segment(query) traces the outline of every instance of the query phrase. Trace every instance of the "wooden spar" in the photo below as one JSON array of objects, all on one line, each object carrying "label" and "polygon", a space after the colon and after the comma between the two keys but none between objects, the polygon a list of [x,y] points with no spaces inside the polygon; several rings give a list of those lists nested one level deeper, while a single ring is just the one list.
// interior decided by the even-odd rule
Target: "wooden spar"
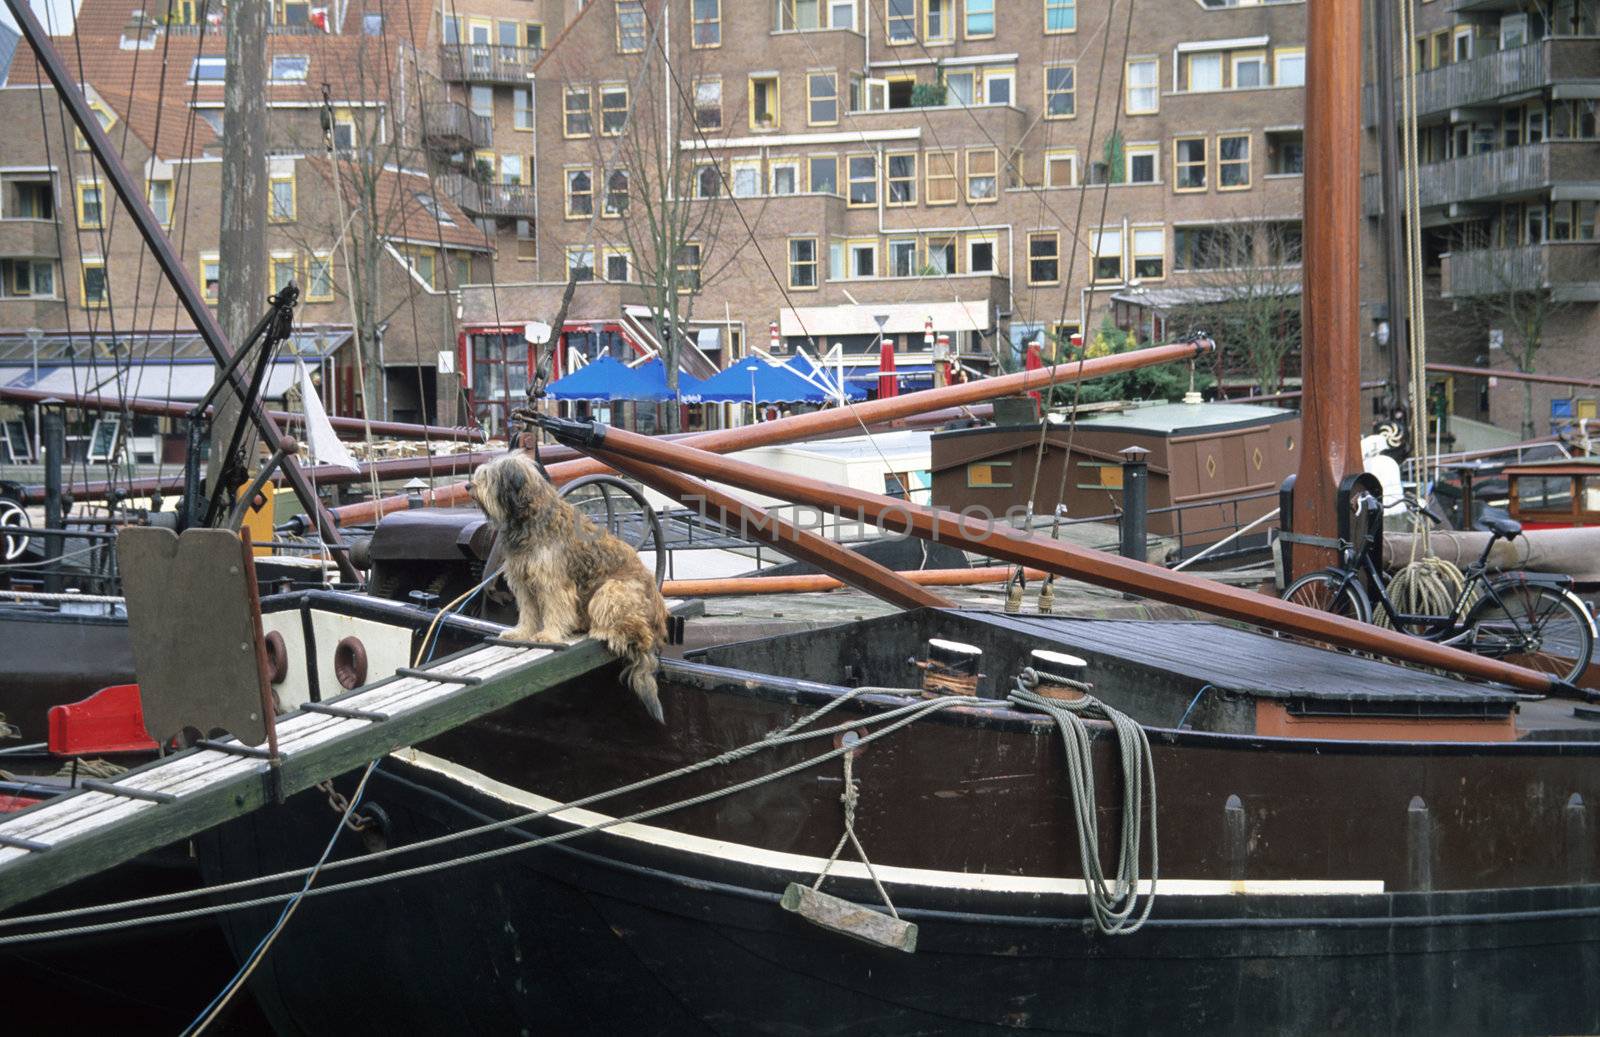
[{"label": "wooden spar", "polygon": [[[0,386],[0,399],[26,403],[38,403],[48,400],[58,400],[69,406],[90,410],[128,411],[137,414],[181,418],[187,418],[193,407],[180,402],[143,398],[129,398],[120,400],[110,396],[93,394],[89,395]],[[482,430],[474,428],[457,428],[388,421],[372,421],[370,427],[372,432],[388,437],[483,442],[487,437]],[[358,418],[330,416],[328,420],[335,430],[348,432],[365,433],[368,423]],[[274,420],[287,425],[303,425],[304,415],[276,410],[265,410],[266,414]]]},{"label": "wooden spar", "polygon": [[[1330,538],[1338,536],[1335,502],[1341,479],[1364,470],[1359,443],[1360,348],[1359,315],[1359,194],[1361,122],[1361,0],[1309,0],[1307,7],[1307,61],[1305,119],[1304,234],[1302,317],[1302,447],[1295,487],[1294,531]],[[1328,565],[1333,559],[1326,549],[1301,548],[1294,552],[1296,575]]]},{"label": "wooden spar", "polygon": [[1427,371],[1435,373],[1507,379],[1511,381],[1520,381],[1543,384],[1589,388],[1600,388],[1600,379],[1579,377],[1571,377],[1549,374],[1526,373],[1521,371],[1482,368],[1444,363],[1429,362],[1425,365]]},{"label": "wooden spar", "polygon": [[698,480],[658,466],[612,454],[606,456],[607,463],[621,473],[633,477],[736,535],[770,543],[794,560],[808,562],[856,588],[902,608],[950,607],[952,600],[909,581],[899,573],[837,543],[809,531]]},{"label": "wooden spar", "polygon": [[[1078,362],[1068,363],[952,386],[787,417],[750,426],[693,434],[676,442],[691,443],[698,449],[722,453],[833,435],[946,408],[950,408],[1163,363],[1190,360],[1215,348],[1209,338],[1194,342],[1155,347]],[[405,497],[392,497],[331,509],[334,520],[343,525],[375,521],[380,515],[406,508]],[[552,465],[547,471],[556,484],[605,470],[602,464],[587,459]],[[465,482],[436,491],[440,503],[454,503],[467,500]]]},{"label": "wooden spar", "polygon": [[[149,207],[144,190],[124,166],[79,85],[73,79],[37,19],[28,0],[4,0],[56,92],[59,103],[65,107],[184,308],[217,364],[225,369],[234,352],[213,313]],[[287,476],[307,514],[314,515],[324,543],[343,545],[336,523],[299,470],[289,465]],[[259,400],[253,400],[249,414],[270,451],[279,451],[284,437],[274,420],[264,412]],[[359,584],[361,577],[343,550],[334,556],[343,577]],[[236,368],[229,372],[229,380],[241,398],[248,390],[247,373]]]},{"label": "wooden spar", "polygon": [[821,508],[843,510],[852,518],[931,540],[949,542],[984,555],[1216,615],[1407,662],[1507,684],[1534,693],[1571,692],[1561,681],[1542,673],[1165,568],[1035,536],[1001,524],[784,472],[701,451],[685,444],[657,444],[647,437],[600,425],[547,421],[545,426],[583,451],[604,457],[623,455],[752,491]]},{"label": "wooden spar", "polygon": [[[685,598],[767,594],[806,593],[831,591],[847,586],[840,579],[822,574],[806,574],[793,576],[741,577],[671,580],[664,581],[662,593],[669,597]],[[921,586],[957,587],[1007,582],[1015,571],[1010,565],[972,568],[904,571],[897,574],[911,583]],[[1046,575],[1042,570],[1025,569],[1026,579],[1041,579]]]}]

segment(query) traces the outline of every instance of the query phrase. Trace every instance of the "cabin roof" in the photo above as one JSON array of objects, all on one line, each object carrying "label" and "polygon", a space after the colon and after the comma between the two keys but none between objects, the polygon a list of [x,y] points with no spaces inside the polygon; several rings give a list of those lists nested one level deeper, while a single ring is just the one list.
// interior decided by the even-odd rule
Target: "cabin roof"
[{"label": "cabin roof", "polygon": [[1078,419],[1078,428],[1111,429],[1146,432],[1166,436],[1179,434],[1226,430],[1294,419],[1298,413],[1286,409],[1257,404],[1224,403],[1213,402],[1197,404],[1173,403],[1136,407],[1123,411]]},{"label": "cabin roof", "polygon": [[1581,457],[1579,458],[1554,458],[1536,461],[1528,461],[1513,465],[1506,465],[1501,472],[1506,476],[1529,475],[1600,475],[1600,457]]}]

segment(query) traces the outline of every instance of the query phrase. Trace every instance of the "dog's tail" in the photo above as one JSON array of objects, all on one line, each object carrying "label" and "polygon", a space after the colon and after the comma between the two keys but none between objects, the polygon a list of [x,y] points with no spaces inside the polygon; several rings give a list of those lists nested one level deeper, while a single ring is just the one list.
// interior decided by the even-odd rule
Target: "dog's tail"
[{"label": "dog's tail", "polygon": [[604,642],[611,651],[624,659],[623,680],[636,694],[652,717],[664,723],[664,716],[658,693],[656,674],[659,647],[666,638],[666,609],[654,586],[632,579],[613,579],[602,584],[591,597],[588,607],[591,634]]}]

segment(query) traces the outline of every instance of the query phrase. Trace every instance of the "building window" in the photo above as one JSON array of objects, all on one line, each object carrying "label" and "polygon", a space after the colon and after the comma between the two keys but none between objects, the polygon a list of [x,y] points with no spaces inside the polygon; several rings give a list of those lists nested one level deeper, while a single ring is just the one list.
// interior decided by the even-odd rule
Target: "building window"
[{"label": "building window", "polygon": [[437,255],[435,250],[431,248],[414,247],[406,251],[406,259],[411,271],[428,289],[437,288]]},{"label": "building window", "polygon": [[296,182],[292,174],[288,176],[273,176],[269,178],[269,221],[276,223],[293,222],[296,218]]},{"label": "building window", "polygon": [[751,129],[777,129],[780,124],[780,112],[779,79],[777,75],[751,76],[749,80],[749,124]]},{"label": "building window", "polygon": [[794,238],[789,240],[789,284],[791,288],[807,289],[818,287],[817,267],[818,263],[817,250],[817,240],[813,238]]},{"label": "building window", "polygon": [[642,0],[616,0],[617,31],[617,49],[624,53],[637,53],[644,50],[646,39],[646,23]]},{"label": "building window", "polygon": [[1045,30],[1046,34],[1073,32],[1076,28],[1076,0],[1044,0]]},{"label": "building window", "polygon": [[363,13],[362,20],[362,30],[364,36],[381,36],[384,32],[384,22],[382,13]]},{"label": "building window", "polygon": [[1130,115],[1149,114],[1159,112],[1158,58],[1129,60],[1126,71],[1126,113]]},{"label": "building window", "polygon": [[886,157],[886,204],[893,206],[907,206],[916,204],[917,164],[916,152],[909,153],[891,154]]},{"label": "building window", "polygon": [[916,258],[916,239],[893,239],[888,242],[888,275],[892,277],[911,277],[917,275]]},{"label": "building window", "polygon": [[629,93],[627,85],[610,85],[600,87],[601,113],[601,135],[606,136],[617,136],[625,131],[629,114]]},{"label": "building window", "polygon": [[1143,280],[1159,280],[1164,278],[1165,241],[1164,228],[1136,228],[1132,229],[1133,253],[1133,277]]},{"label": "building window", "polygon": [[737,159],[732,161],[732,193],[734,197],[746,198],[759,196],[761,186],[761,164],[759,159]]},{"label": "building window", "polygon": [[676,265],[678,288],[679,292],[688,292],[697,291],[701,286],[700,279],[701,275],[702,253],[700,244],[692,242],[681,245],[678,250]]},{"label": "building window", "polygon": [[808,191],[817,194],[837,194],[837,157],[830,156],[811,156],[808,161]]},{"label": "building window", "polygon": [[204,56],[193,59],[189,79],[190,84],[202,83],[221,84],[225,81],[226,69],[226,61],[224,57],[218,56]]},{"label": "building window", "polygon": [[514,128],[518,130],[525,130],[530,131],[534,129],[532,102],[532,90],[527,88],[519,88],[512,91],[514,114]]},{"label": "building window", "polygon": [[613,169],[607,173],[606,189],[602,214],[609,217],[617,217],[627,214],[630,198],[630,173],[625,169]]},{"label": "building window", "polygon": [[567,246],[566,255],[567,280],[575,282],[585,282],[594,280],[595,271],[594,267],[595,255],[593,247],[588,245]]},{"label": "building window", "polygon": [[566,187],[565,196],[566,205],[565,214],[568,218],[590,217],[593,213],[593,173],[588,167],[566,170],[565,183]]},{"label": "building window", "polygon": [[280,55],[271,58],[270,77],[274,83],[303,82],[307,79],[309,67],[309,57],[304,55]]},{"label": "building window", "polygon": [[627,283],[631,277],[630,265],[631,256],[628,250],[623,248],[607,248],[603,250],[604,266],[604,279],[609,282],[618,283]]},{"label": "building window", "polygon": [[98,180],[78,181],[77,188],[77,211],[79,230],[100,229],[104,224],[105,217],[104,208],[104,191],[103,186]]},{"label": "building window", "polygon": [[721,46],[721,0],[692,0],[692,47],[703,48]]},{"label": "building window", "polygon": [[541,23],[527,23],[524,28],[524,37],[526,47],[534,51],[542,50],[544,45],[544,29]]},{"label": "building window", "polygon": [[947,276],[957,273],[957,247],[956,238],[949,236],[928,237],[925,243],[926,271],[938,276]]},{"label": "building window", "polygon": [[1246,89],[1267,86],[1266,55],[1263,50],[1233,54],[1231,58],[1231,84],[1234,89]]},{"label": "building window", "polygon": [[1269,175],[1302,175],[1304,171],[1304,154],[1303,131],[1269,131],[1266,135],[1267,158]]},{"label": "building window", "polygon": [[1123,249],[1123,239],[1121,227],[1112,230],[1100,231],[1094,233],[1093,277],[1096,283],[1119,282],[1123,279],[1122,257]]},{"label": "building window", "polygon": [[1015,79],[1015,68],[987,70],[983,78],[984,101],[989,104],[1007,106],[1013,103]]},{"label": "building window", "polygon": [[173,181],[169,179],[150,180],[147,187],[147,197],[151,210],[159,224],[165,227],[170,227],[172,220]]},{"label": "building window", "polygon": [[355,118],[353,113],[348,111],[336,111],[334,115],[333,134],[333,145],[336,151],[343,153],[349,153],[355,149],[356,131]]},{"label": "building window", "polygon": [[1266,230],[1268,258],[1273,266],[1297,266],[1302,263],[1303,251],[1303,230],[1301,221],[1278,221],[1267,224]]},{"label": "building window", "polygon": [[931,44],[951,42],[954,38],[954,27],[951,15],[954,0],[925,0],[924,23],[924,41]]},{"label": "building window", "polygon": [[218,300],[218,296],[220,280],[220,256],[216,253],[202,253],[200,257],[200,277],[203,300],[214,305]]},{"label": "building window", "polygon": [[[7,213],[19,218],[55,220],[55,197],[53,180],[18,180],[7,179],[4,186],[15,193],[2,204]],[[14,202],[15,212],[10,212]]]},{"label": "building window", "polygon": [[877,241],[850,242],[848,247],[849,261],[849,276],[856,279],[877,277]]},{"label": "building window", "polygon": [[13,258],[0,260],[0,294],[10,297],[55,298],[55,266],[53,261]]},{"label": "building window", "polygon": [[1274,51],[1274,83],[1279,86],[1305,86],[1305,48],[1279,48]]},{"label": "building window", "polygon": [[502,185],[513,186],[521,186],[524,182],[524,172],[523,159],[522,155],[504,154],[500,156],[500,165],[498,182]]},{"label": "building window", "polygon": [[971,274],[994,274],[996,270],[997,239],[990,235],[967,235],[967,272]]},{"label": "building window", "polygon": [[722,189],[722,178],[719,168],[713,163],[706,163],[698,166],[694,172],[695,197],[703,199],[715,198],[720,196]]},{"label": "building window", "polygon": [[1223,89],[1222,66],[1222,53],[1213,51],[1186,55],[1184,62],[1186,68],[1185,89],[1190,92],[1209,92]]},{"label": "building window", "polygon": [[966,193],[969,202],[988,202],[998,200],[998,152],[992,148],[981,148],[967,150],[966,157],[967,164]]},{"label": "building window", "polygon": [[877,204],[878,190],[878,172],[876,155],[863,155],[849,156],[847,160],[849,187],[848,204],[853,207],[871,206]]},{"label": "building window", "polygon": [[702,129],[720,129],[722,125],[722,83],[719,77],[696,80],[694,86],[696,126]]},{"label": "building window", "polygon": [[1254,236],[1247,228],[1224,224],[1192,227],[1175,227],[1173,233],[1173,247],[1174,269],[1180,271],[1200,271],[1248,267],[1254,260]]},{"label": "building window", "polygon": [[1201,191],[1206,188],[1207,168],[1207,140],[1202,137],[1176,138],[1174,144],[1175,191]]},{"label": "building window", "polygon": [[331,252],[314,252],[308,257],[305,300],[309,302],[330,301],[334,298],[333,257]]},{"label": "building window", "polygon": [[591,90],[585,86],[567,86],[564,95],[564,136],[571,138],[586,137],[592,134]]},{"label": "building window", "polygon": [[486,85],[473,85],[469,92],[469,108],[472,113],[483,118],[492,118],[494,114],[494,87]]},{"label": "building window", "polygon": [[1054,150],[1046,152],[1044,172],[1044,187],[1072,187],[1077,185],[1077,154],[1070,150]]},{"label": "building window", "polygon": [[1055,232],[1037,232],[1028,234],[1028,282],[1033,285],[1051,285],[1059,283],[1060,278],[1059,261],[1059,234]]},{"label": "building window", "polygon": [[1044,85],[1045,97],[1045,117],[1052,119],[1072,118],[1075,114],[1075,66],[1071,64],[1052,64],[1045,67]]},{"label": "building window", "polygon": [[957,153],[952,151],[927,151],[926,156],[926,204],[931,205],[953,204],[958,200],[957,183]]},{"label": "building window", "polygon": [[969,462],[966,469],[967,488],[1012,488],[1012,461],[990,461]]},{"label": "building window", "polygon": [[912,42],[916,40],[917,0],[887,0],[886,13],[888,42],[892,44],[900,44]]},{"label": "building window", "polygon": [[799,192],[799,166],[797,162],[791,161],[779,162],[775,161],[770,164],[770,193],[775,196],[793,195]]},{"label": "building window", "polygon": [[856,25],[856,0],[829,0],[829,24],[831,28],[855,30]]},{"label": "building window", "polygon": [[832,72],[811,72],[807,74],[808,90],[808,117],[811,125],[832,125],[838,122],[838,95],[836,74]]},{"label": "building window", "polygon": [[297,272],[297,264],[296,257],[290,253],[275,253],[270,258],[270,268],[271,290],[273,294],[281,293],[290,284],[296,280]]},{"label": "building window", "polygon": [[966,38],[971,39],[992,37],[995,33],[995,0],[965,0],[965,17],[964,34]]},{"label": "building window", "polygon": [[1239,190],[1249,188],[1252,182],[1250,156],[1251,137],[1247,134],[1218,135],[1218,154],[1219,190]]},{"label": "building window", "polygon": [[1126,158],[1126,182],[1133,184],[1153,184],[1159,182],[1158,167],[1159,145],[1128,146],[1125,152]]},{"label": "building window", "polygon": [[[104,260],[96,259],[84,259],[81,264],[81,274],[82,302],[83,308],[92,309],[105,308],[108,304],[109,298],[107,276]],[[215,286],[214,281],[207,294],[207,301],[215,302]]]}]

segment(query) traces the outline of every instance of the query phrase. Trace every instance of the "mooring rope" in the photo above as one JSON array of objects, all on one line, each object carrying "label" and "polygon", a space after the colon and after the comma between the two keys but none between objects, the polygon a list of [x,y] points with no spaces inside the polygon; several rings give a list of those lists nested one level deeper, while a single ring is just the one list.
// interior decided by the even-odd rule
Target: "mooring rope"
[{"label": "mooring rope", "polygon": [[[1149,917],[1155,899],[1158,873],[1157,808],[1153,760],[1147,736],[1140,724],[1087,693],[1076,699],[1049,698],[1034,690],[1041,681],[1082,687],[1081,682],[1028,670],[1018,677],[1008,701],[1049,715],[1062,734],[1086,894],[1093,922],[1105,935],[1128,935],[1137,931]],[[1108,720],[1116,733],[1123,781],[1122,826],[1115,880],[1109,889],[1101,861],[1092,756],[1085,716]],[[1139,865],[1144,806],[1144,787],[1149,784],[1149,837],[1151,862],[1149,890],[1139,911]]]}]

